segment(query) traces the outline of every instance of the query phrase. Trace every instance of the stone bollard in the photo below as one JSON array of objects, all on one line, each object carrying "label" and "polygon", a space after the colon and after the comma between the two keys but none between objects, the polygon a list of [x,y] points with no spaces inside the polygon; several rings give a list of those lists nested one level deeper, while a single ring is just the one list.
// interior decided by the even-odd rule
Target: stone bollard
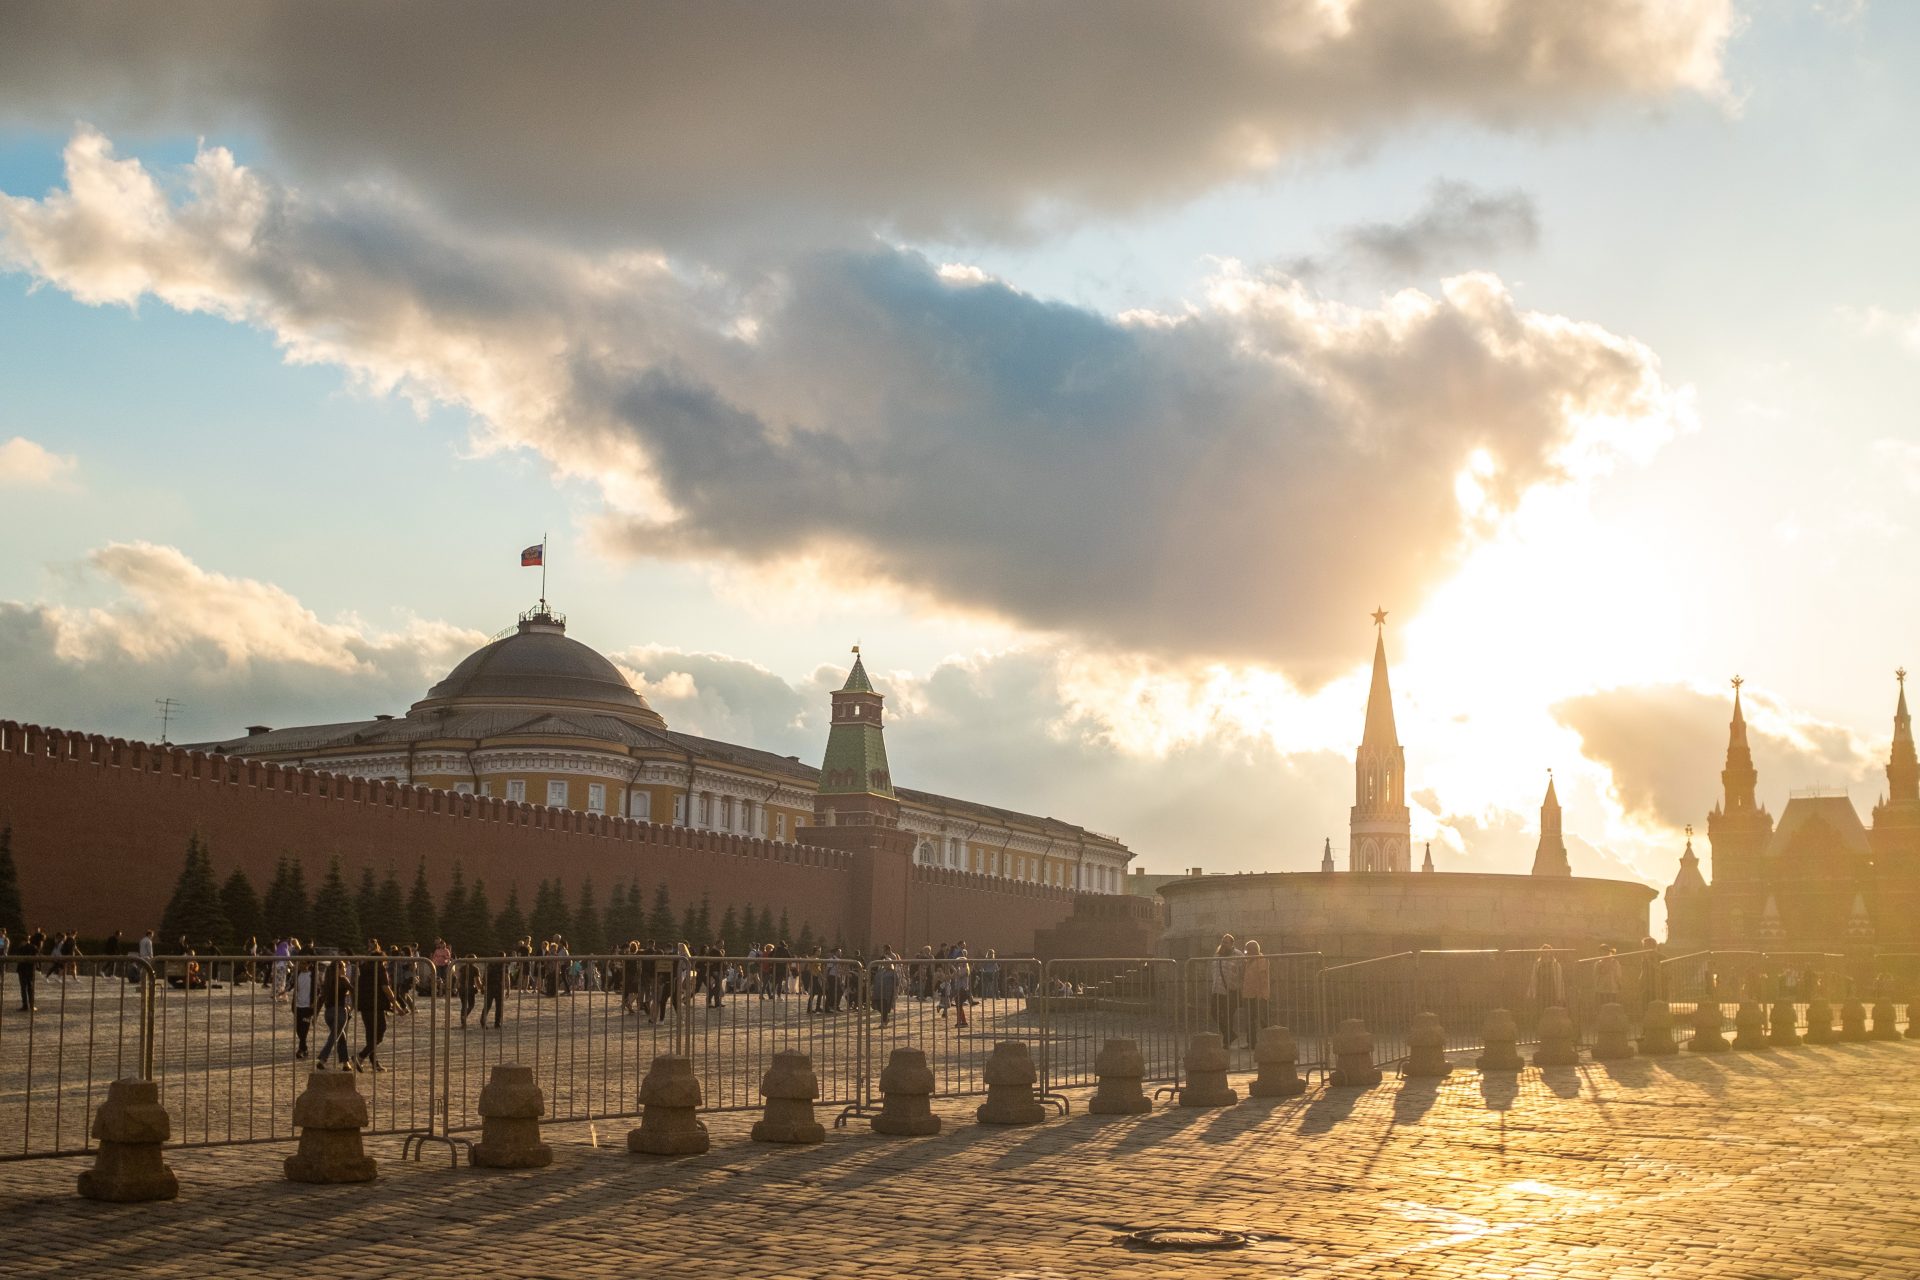
[{"label": "stone bollard", "polygon": [[98,1142],[94,1167],[78,1174],[78,1192],[84,1198],[123,1203],[173,1199],[178,1195],[178,1179],[162,1159],[162,1146],[170,1135],[170,1116],[159,1102],[156,1082],[129,1078],[110,1082],[107,1097],[97,1110],[90,1133]]},{"label": "stone bollard", "polygon": [[552,1149],[541,1141],[540,1119],[544,1113],[544,1096],[535,1079],[532,1067],[504,1064],[494,1066],[489,1081],[480,1094],[478,1109],[482,1119],[482,1139],[471,1148],[469,1160],[473,1167],[512,1169],[545,1168],[552,1163]]},{"label": "stone bollard", "polygon": [[1863,1005],[1857,998],[1849,997],[1840,1007],[1841,1028],[1839,1034],[1839,1039],[1844,1042],[1864,1042],[1868,1037],[1866,1026],[1866,1011]]},{"label": "stone bollard", "polygon": [[1816,997],[1809,1002],[1807,1014],[1808,1028],[1804,1038],[1806,1044],[1832,1044],[1837,1038],[1833,1025],[1833,1011],[1829,1003]]},{"label": "stone bollard", "polygon": [[1907,1026],[1904,1036],[1909,1039],[1920,1039],[1920,993],[1912,993],[1906,1002]]},{"label": "stone bollard", "polygon": [[1733,1049],[1747,1051],[1760,1050],[1769,1047],[1765,1031],[1766,1013],[1764,1007],[1757,1001],[1748,998],[1740,1004],[1735,1017],[1736,1034],[1733,1041]]},{"label": "stone bollard", "polygon": [[1518,1072],[1526,1065],[1517,1049],[1518,1030],[1512,1013],[1505,1009],[1495,1009],[1488,1013],[1483,1029],[1483,1050],[1475,1065],[1483,1072]]},{"label": "stone bollard", "polygon": [[1289,1027],[1269,1026],[1259,1029],[1254,1054],[1258,1074],[1249,1087],[1250,1097],[1273,1098],[1297,1096],[1306,1090],[1306,1082],[1297,1075],[1298,1049]]},{"label": "stone bollard", "polygon": [[1336,1030],[1332,1039],[1332,1047],[1335,1063],[1329,1082],[1332,1086],[1366,1088],[1381,1084],[1383,1074],[1373,1062],[1374,1039],[1361,1019],[1345,1019]]},{"label": "stone bollard", "polygon": [[1663,1000],[1651,1000],[1643,1014],[1641,1035],[1638,1042],[1640,1056],[1660,1056],[1673,1055],[1679,1051],[1674,1036],[1674,1022],[1670,1004]]},{"label": "stone bollard", "polygon": [[631,1153],[674,1156],[706,1153],[710,1147],[708,1130],[695,1114],[703,1099],[703,1090],[689,1058],[681,1055],[662,1055],[655,1057],[641,1085],[639,1099],[643,1108],[641,1125],[628,1132],[628,1148]]},{"label": "stone bollard", "polygon": [[1895,1006],[1891,998],[1881,997],[1872,1007],[1872,1022],[1870,1038],[1876,1040],[1897,1040],[1902,1038],[1897,1023],[1897,1015]]},{"label": "stone bollard", "polygon": [[1579,1062],[1579,1053],[1572,1021],[1567,1009],[1561,1006],[1550,1006],[1542,1011],[1538,1025],[1540,1041],[1532,1060],[1536,1067],[1576,1066]]},{"label": "stone bollard", "polygon": [[765,1100],[763,1118],[752,1127],[751,1138],[757,1142],[792,1144],[817,1144],[825,1141],[825,1128],[814,1120],[813,1100],[819,1096],[820,1089],[808,1054],[784,1049],[775,1053],[759,1089]]},{"label": "stone bollard", "polygon": [[1601,1006],[1596,1017],[1596,1041],[1590,1052],[1593,1059],[1600,1061],[1625,1059],[1634,1056],[1635,1049],[1631,1039],[1631,1027],[1623,1006],[1616,1002],[1610,1002]]},{"label": "stone bollard", "polygon": [[292,1123],[301,1130],[297,1152],[283,1161],[286,1180],[305,1183],[349,1183],[373,1181],[377,1175],[377,1163],[364,1154],[361,1130],[367,1125],[369,1116],[366,1100],[358,1093],[352,1072],[311,1071],[306,1089],[295,1101]]},{"label": "stone bollard", "polygon": [[1774,1003],[1769,1012],[1768,1043],[1775,1047],[1791,1047],[1800,1045],[1801,1039],[1797,1032],[1797,1009],[1791,1001],[1782,1000]]},{"label": "stone bollard", "polygon": [[998,1042],[991,1052],[984,1070],[984,1077],[987,1087],[987,1100],[976,1111],[976,1120],[982,1124],[1007,1125],[1030,1125],[1045,1121],[1048,1109],[1035,1098],[1034,1087],[1037,1073],[1027,1046],[1020,1042]]},{"label": "stone bollard", "polygon": [[1424,1078],[1443,1078],[1450,1074],[1451,1067],[1447,1061],[1445,1049],[1446,1034],[1436,1014],[1426,1012],[1416,1015],[1408,1033],[1409,1056],[1402,1074],[1407,1077]]},{"label": "stone bollard", "polygon": [[1129,1039],[1106,1040],[1094,1063],[1098,1087],[1088,1106],[1089,1113],[1105,1115],[1145,1114],[1152,1110],[1152,1102],[1144,1093],[1142,1083],[1146,1070],[1144,1057],[1137,1043]]},{"label": "stone bollard", "polygon": [[930,1112],[930,1101],[936,1083],[923,1050],[915,1048],[895,1048],[880,1078],[883,1101],[882,1111],[869,1122],[874,1132],[894,1136],[930,1136],[940,1133],[942,1120]]},{"label": "stone bollard", "polygon": [[1715,1053],[1729,1051],[1732,1047],[1723,1032],[1724,1011],[1716,999],[1701,999],[1696,1005],[1693,1020],[1694,1036],[1686,1043],[1688,1051],[1696,1053]]},{"label": "stone bollard", "polygon": [[1239,1094],[1227,1084],[1229,1058],[1222,1037],[1215,1033],[1202,1033],[1192,1036],[1184,1061],[1185,1085],[1178,1090],[1177,1104],[1184,1107],[1220,1107],[1233,1105],[1239,1101]]}]

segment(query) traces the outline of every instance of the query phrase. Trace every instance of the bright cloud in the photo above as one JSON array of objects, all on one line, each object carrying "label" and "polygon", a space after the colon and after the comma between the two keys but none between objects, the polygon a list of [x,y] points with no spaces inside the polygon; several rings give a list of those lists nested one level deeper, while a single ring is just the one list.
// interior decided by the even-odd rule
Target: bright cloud
[{"label": "bright cloud", "polygon": [[56,454],[36,442],[19,435],[0,443],[0,487],[27,488],[54,488],[68,483],[79,466],[74,456]]},{"label": "bright cloud", "polygon": [[[1524,309],[1496,277],[1471,273],[1364,308],[1320,298],[1294,279],[1228,265],[1186,313],[1119,320],[1028,296],[998,281],[952,280],[919,255],[887,249],[803,254],[747,276],[645,256],[592,256],[471,234],[388,200],[315,203],[207,148],[179,177],[180,195],[86,130],[68,147],[69,184],[43,198],[0,202],[0,258],[87,301],[132,304],[147,296],[268,329],[295,360],[339,364],[369,385],[470,409],[486,443],[537,449],[560,473],[593,478],[622,513],[602,537],[634,554],[771,566],[807,558],[1033,632],[1068,634],[1098,648],[1267,663],[1314,684],[1352,664],[1350,619],[1382,597],[1413,606],[1529,491],[1593,472],[1614,452],[1637,452],[1689,421],[1689,397],[1665,383],[1651,350],[1593,324]],[[1476,494],[1464,511],[1456,477],[1470,468]]]}]

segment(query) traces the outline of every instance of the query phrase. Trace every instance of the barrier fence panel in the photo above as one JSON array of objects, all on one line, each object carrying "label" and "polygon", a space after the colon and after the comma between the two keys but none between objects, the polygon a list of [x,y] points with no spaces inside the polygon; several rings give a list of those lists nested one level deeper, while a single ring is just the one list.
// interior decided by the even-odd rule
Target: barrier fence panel
[{"label": "barrier fence panel", "polygon": [[0,968],[11,989],[0,992],[0,1160],[84,1153],[93,1147],[90,1130],[94,1111],[114,1079],[144,1075],[143,1011],[151,995],[151,972],[137,960],[108,961],[37,956],[30,959],[9,958]]},{"label": "barrier fence panel", "polygon": [[1132,1040],[1139,1046],[1146,1064],[1145,1080],[1150,1082],[1177,1081],[1183,1049],[1178,998],[1178,967],[1167,958],[1140,957],[1125,959],[1053,959],[1044,963],[1042,981],[1046,1035],[1045,1069],[1041,1083],[1043,1091],[1096,1085],[1095,1063],[1103,1044],[1110,1039]]},{"label": "barrier fence panel", "polygon": [[1405,952],[1328,966],[1323,973],[1324,1030],[1327,1040],[1348,1019],[1360,1019],[1372,1034],[1376,1066],[1397,1062],[1407,1055],[1405,1036],[1415,1012],[1419,953]]},{"label": "barrier fence panel", "polygon": [[[1493,1009],[1514,1006],[1513,994],[1505,977],[1508,967],[1497,950],[1437,950],[1416,952],[1411,961],[1414,973],[1411,1014],[1431,1012],[1439,1019],[1446,1036],[1444,1048],[1449,1053],[1476,1051],[1484,1045],[1482,1036],[1487,1016]],[[1392,1029],[1396,1035],[1404,1035],[1405,1027]],[[1383,1032],[1376,1030],[1376,1043]]]},{"label": "barrier fence panel", "polygon": [[924,1049],[935,1078],[935,1096],[947,1097],[985,1093],[984,1066],[993,1046],[1002,1040],[1026,1043],[1037,1069],[1044,1071],[1046,1050],[1043,1015],[1042,966],[1033,958],[1004,958],[991,953],[962,961],[922,957],[871,962],[878,988],[870,1027],[870,1088],[877,1091],[877,1080],[895,1047]]},{"label": "barrier fence panel", "polygon": [[1228,1045],[1231,1071],[1254,1071],[1254,1049],[1261,1026],[1285,1026],[1295,1035],[1301,1070],[1326,1065],[1328,1027],[1323,1000],[1325,958],[1320,952],[1290,952],[1259,955],[1195,956],[1181,961],[1180,990],[1183,1053],[1186,1040],[1198,1032],[1216,1032]]}]

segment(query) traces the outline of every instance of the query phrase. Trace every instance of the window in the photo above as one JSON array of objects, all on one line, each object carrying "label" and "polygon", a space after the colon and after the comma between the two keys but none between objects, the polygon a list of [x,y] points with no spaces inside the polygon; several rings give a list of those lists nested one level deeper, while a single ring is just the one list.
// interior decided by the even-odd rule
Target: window
[{"label": "window", "polygon": [[720,807],[720,826],[722,830],[730,831],[734,828],[735,804],[732,797],[722,797]]},{"label": "window", "polygon": [[698,825],[705,827],[711,827],[713,809],[711,796],[703,792],[698,798]]},{"label": "window", "polygon": [[482,781],[480,784],[479,794],[483,797],[491,797],[493,794],[493,785],[491,781]]},{"label": "window", "polygon": [[644,790],[634,790],[629,792],[628,800],[629,810],[629,816],[642,820],[651,820],[651,792]]},{"label": "window", "polygon": [[517,802],[524,803],[526,798],[526,782],[521,779],[511,779],[506,782],[506,799],[511,802]]},{"label": "window", "polygon": [[778,813],[775,819],[775,838],[782,841],[787,840],[787,817],[785,813]]},{"label": "window", "polygon": [[546,798],[546,804],[550,807],[565,808],[568,804],[568,783],[563,780],[552,780],[547,783]]},{"label": "window", "polygon": [[755,811],[755,833],[762,837],[766,837],[768,828],[766,811],[763,804]]},{"label": "window", "polygon": [[588,785],[587,809],[594,813],[605,813],[606,788],[604,784],[592,783]]},{"label": "window", "polygon": [[687,797],[682,793],[677,793],[674,797],[673,815],[672,822],[677,825],[685,825],[687,821]]},{"label": "window", "polygon": [[469,782],[461,782],[456,784],[455,789],[455,793],[461,795],[473,795],[473,784]]}]

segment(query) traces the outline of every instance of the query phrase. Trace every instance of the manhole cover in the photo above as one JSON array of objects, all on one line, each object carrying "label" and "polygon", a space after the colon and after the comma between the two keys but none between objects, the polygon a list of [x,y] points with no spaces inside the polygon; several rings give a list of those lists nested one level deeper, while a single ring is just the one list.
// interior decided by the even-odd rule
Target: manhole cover
[{"label": "manhole cover", "polygon": [[1123,1238],[1129,1248],[1169,1251],[1208,1251],[1238,1249],[1248,1245],[1251,1239],[1244,1233],[1210,1228],[1182,1226],[1162,1226],[1132,1232]]}]

